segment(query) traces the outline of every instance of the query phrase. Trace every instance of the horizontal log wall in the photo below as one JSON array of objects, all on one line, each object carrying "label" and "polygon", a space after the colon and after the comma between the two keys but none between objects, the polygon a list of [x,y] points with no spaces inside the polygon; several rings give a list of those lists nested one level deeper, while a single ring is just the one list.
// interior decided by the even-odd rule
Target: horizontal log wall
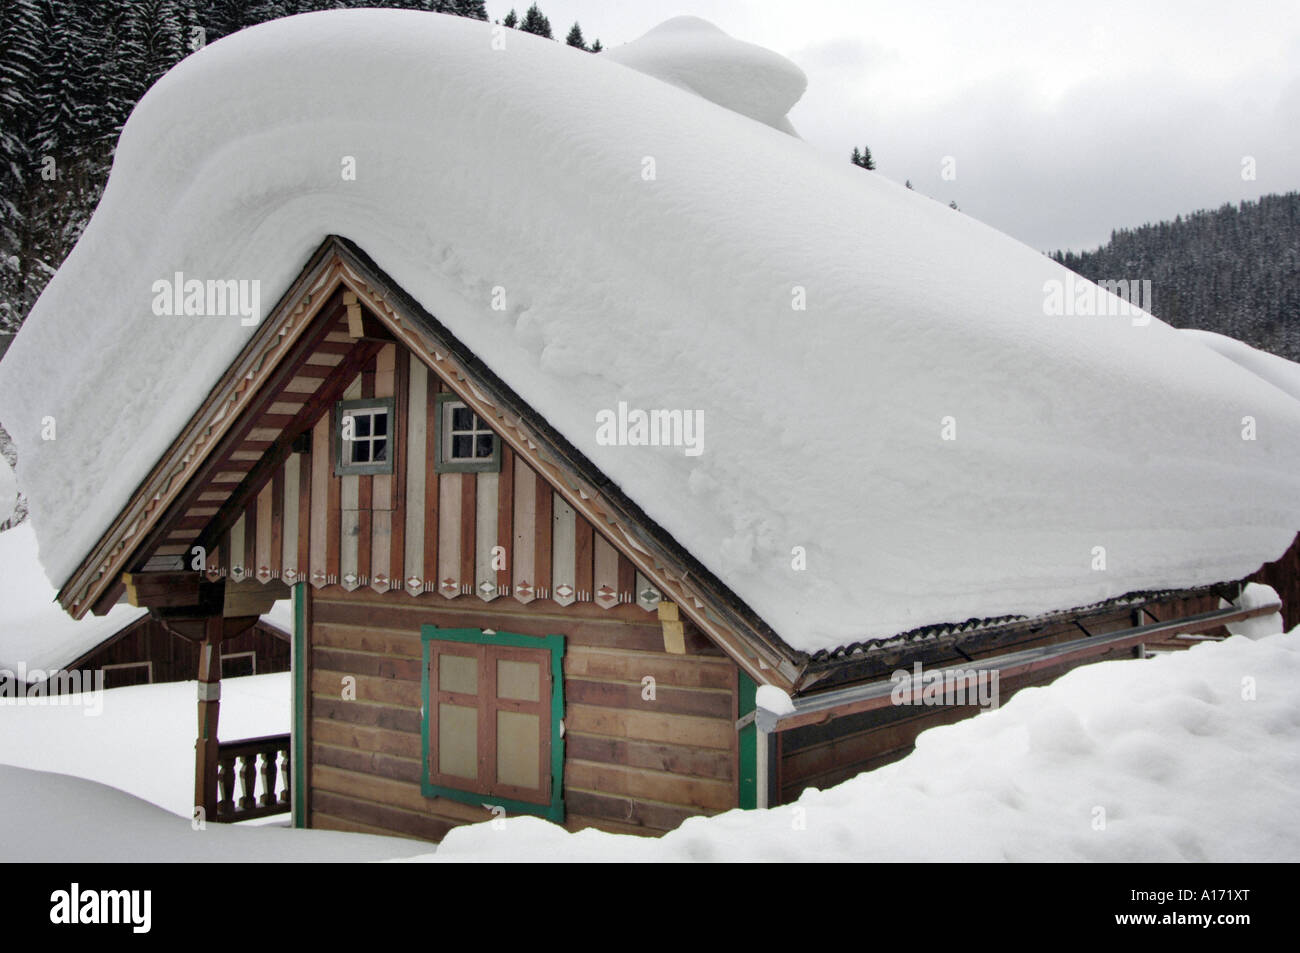
[{"label": "horizontal log wall", "polygon": [[[396,834],[438,840],[455,825],[491,819],[486,809],[421,794],[421,626],[488,628],[529,635],[564,634],[565,758],[563,784],[569,830],[593,827],[620,833],[663,833],[691,816],[725,811],[738,805],[736,712],[738,668],[691,625],[686,626],[686,655],[667,655],[658,619],[629,604],[606,610],[589,603],[560,607],[545,599],[523,604],[507,598],[486,605],[475,599],[447,599],[433,592],[416,597],[395,591],[384,594],[327,589],[310,593],[309,813],[312,827]],[[355,678],[356,700],[343,700],[344,678]],[[643,679],[654,678],[654,700],[643,699]]]}]

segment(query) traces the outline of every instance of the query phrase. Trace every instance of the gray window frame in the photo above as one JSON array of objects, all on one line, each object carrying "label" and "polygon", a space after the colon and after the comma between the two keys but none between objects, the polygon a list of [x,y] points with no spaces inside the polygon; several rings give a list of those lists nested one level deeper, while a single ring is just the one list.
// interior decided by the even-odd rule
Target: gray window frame
[{"label": "gray window frame", "polygon": [[[444,392],[436,394],[434,429],[435,427],[435,472],[444,473],[495,473],[501,471],[501,437],[486,419],[477,414],[473,407],[455,393]],[[493,452],[491,457],[472,460],[447,460],[444,456],[444,421],[447,415],[447,406],[451,403],[463,405],[478,417],[492,434],[493,444]]]},{"label": "gray window frame", "polygon": [[[335,457],[334,472],[335,476],[356,475],[384,475],[394,473],[395,443],[397,427],[395,411],[395,400],[391,396],[338,401],[335,405],[332,424]],[[388,422],[388,450],[385,461],[362,463],[346,462],[342,432],[342,419],[350,411],[380,409],[386,409]]]}]

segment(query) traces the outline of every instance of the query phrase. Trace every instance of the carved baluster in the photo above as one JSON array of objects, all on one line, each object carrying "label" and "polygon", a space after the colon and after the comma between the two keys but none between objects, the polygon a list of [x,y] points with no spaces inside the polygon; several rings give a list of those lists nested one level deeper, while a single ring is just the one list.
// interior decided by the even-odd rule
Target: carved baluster
[{"label": "carved baluster", "polygon": [[290,797],[292,780],[290,770],[291,762],[288,747],[278,750],[277,755],[280,760],[281,773],[284,783],[283,789],[279,792],[279,796],[278,800],[280,804],[290,804]]},{"label": "carved baluster", "polygon": [[240,757],[240,778],[242,790],[242,795],[239,800],[239,811],[251,810],[254,806],[256,753],[246,753]]},{"label": "carved baluster", "polygon": [[277,762],[278,752],[272,748],[261,753],[261,767],[262,793],[258,801],[260,807],[271,807],[276,803],[275,794],[277,779]]},{"label": "carved baluster", "polygon": [[218,769],[218,818],[230,817],[235,811],[234,795],[235,781],[235,757],[222,754],[219,758]]}]

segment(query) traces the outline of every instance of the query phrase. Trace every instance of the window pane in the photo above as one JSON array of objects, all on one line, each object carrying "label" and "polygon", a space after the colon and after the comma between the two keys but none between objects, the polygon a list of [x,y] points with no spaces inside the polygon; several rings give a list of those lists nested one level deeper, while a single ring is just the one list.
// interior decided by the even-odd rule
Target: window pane
[{"label": "window pane", "polygon": [[438,682],[439,690],[477,696],[478,688],[477,659],[473,657],[439,653],[438,658],[439,675]]},{"label": "window pane", "polygon": [[477,709],[447,704],[439,704],[438,771],[446,775],[474,779],[478,777],[477,756]]},{"label": "window pane", "polygon": [[540,667],[539,663],[500,659],[497,663],[497,697],[537,702],[539,698]]},{"label": "window pane", "polygon": [[493,434],[480,434],[476,438],[477,442],[475,455],[479,458],[491,458],[493,453]]},{"label": "window pane", "polygon": [[452,459],[456,460],[463,459],[471,459],[473,440],[472,436],[454,436],[452,442]]},{"label": "window pane", "polygon": [[497,779],[499,783],[536,790],[541,787],[539,776],[540,744],[540,724],[538,715],[505,711],[497,711]]},{"label": "window pane", "polygon": [[345,445],[350,449],[349,458],[351,463],[370,463],[370,444],[368,440],[358,441]]},{"label": "window pane", "polygon": [[373,447],[372,462],[381,462],[387,460],[387,441],[384,439],[375,439],[373,442]]},{"label": "window pane", "polygon": [[374,424],[374,433],[378,436],[387,436],[387,428],[388,416],[386,410],[380,410],[375,413],[373,418]]},{"label": "window pane", "polygon": [[468,430],[472,429],[474,416],[473,412],[463,404],[454,406],[452,412],[452,430],[457,431]]},{"label": "window pane", "polygon": [[354,435],[357,437],[365,437],[370,435],[370,427],[371,417],[365,413],[356,413],[352,415],[354,423]]}]

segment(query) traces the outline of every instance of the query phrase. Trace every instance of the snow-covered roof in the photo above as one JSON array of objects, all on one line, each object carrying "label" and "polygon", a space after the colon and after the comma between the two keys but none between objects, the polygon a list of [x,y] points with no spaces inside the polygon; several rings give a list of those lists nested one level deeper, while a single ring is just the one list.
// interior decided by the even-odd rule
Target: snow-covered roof
[{"label": "snow-covered roof", "polygon": [[122,604],[114,606],[105,616],[88,616],[80,620],[72,619],[55,600],[56,592],[46,576],[37,557],[37,535],[29,519],[0,534],[0,670],[18,671],[21,664],[29,674],[34,668],[46,672],[66,666],[147,614],[147,609]]},{"label": "snow-covered roof", "polygon": [[[81,240],[42,296],[0,370],[0,407],[21,451],[19,475],[41,535],[41,555],[53,579],[68,578],[250,337],[237,318],[155,317],[153,283],[174,276],[260,280],[265,312],[328,234],[346,235],[795,648],[810,651],[944,621],[1061,609],[1129,592],[1239,579],[1284,551],[1300,525],[1300,402],[1200,343],[1153,319],[1047,314],[1048,289],[1072,276],[1045,256],[962,214],[739,113],[602,56],[464,19],[401,11],[338,11],[280,20],[233,34],[184,61],[145,96],[125,128],[105,196]],[[598,444],[596,413],[626,406],[703,411],[703,452]],[[56,418],[57,440],[40,440],[42,418]],[[1243,439],[1243,417],[1254,418],[1255,439]]]}]

